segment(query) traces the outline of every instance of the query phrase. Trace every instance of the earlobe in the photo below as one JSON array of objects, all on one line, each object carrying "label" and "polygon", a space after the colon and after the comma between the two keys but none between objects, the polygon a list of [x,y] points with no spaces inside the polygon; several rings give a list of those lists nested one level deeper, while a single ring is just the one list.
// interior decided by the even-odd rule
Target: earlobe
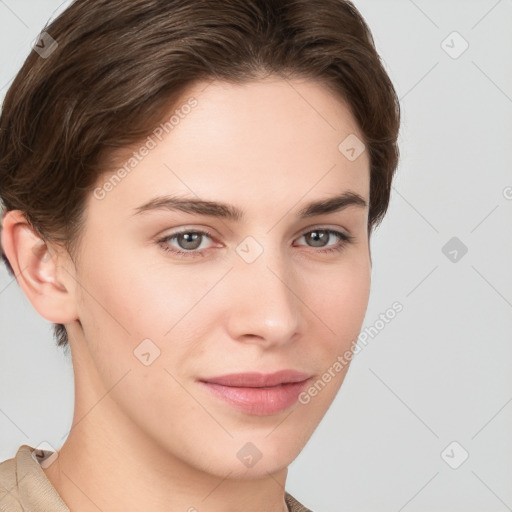
[{"label": "earlobe", "polygon": [[15,274],[18,283],[31,303],[41,316],[51,322],[65,324],[77,319],[73,280],[71,276],[65,278],[66,272],[59,272],[59,255],[55,249],[44,241],[31,227],[22,211],[18,210],[7,211],[2,221],[1,241],[4,252]]}]

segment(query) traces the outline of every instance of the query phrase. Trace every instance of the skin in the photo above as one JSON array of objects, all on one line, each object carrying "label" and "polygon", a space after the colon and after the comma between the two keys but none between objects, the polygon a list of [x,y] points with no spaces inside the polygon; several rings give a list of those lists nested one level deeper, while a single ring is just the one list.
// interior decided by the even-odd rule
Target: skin
[{"label": "skin", "polygon": [[[78,262],[56,245],[43,243],[31,230],[20,211],[9,211],[3,221],[2,244],[24,291],[38,313],[51,322],[67,324],[75,376],[75,405],[73,426],[55,462],[43,471],[72,511],[190,511],[283,511],[287,466],[296,458],[334,400],[346,373],[346,366],[307,404],[297,404],[277,414],[261,416],[240,412],[202,388],[195,379],[245,371],[268,373],[285,368],[306,372],[314,382],[348,349],[360,330],[369,300],[371,264],[367,226],[368,207],[350,206],[340,211],[299,220],[297,213],[304,204],[351,190],[369,201],[369,157],[367,151],[351,162],[337,148],[350,133],[364,139],[350,111],[339,98],[315,81],[271,77],[239,86],[218,82],[195,84],[182,99],[195,97],[199,104],[101,201],[90,194]],[[132,216],[134,209],[160,193],[225,202],[245,210],[245,220],[240,222],[175,211],[158,211]],[[204,237],[197,257],[182,257],[165,252],[157,240],[184,228],[209,230],[215,238]],[[304,235],[316,228],[334,228],[355,238],[340,251],[325,254]],[[249,235],[259,242],[264,252],[250,264],[234,250]],[[146,367],[133,352],[147,337],[159,348],[161,355]],[[248,469],[236,455],[247,442],[254,443],[263,457]],[[172,248],[185,250],[176,238],[166,244]],[[339,246],[339,239],[332,235],[324,245]],[[118,167],[114,167],[97,182],[101,186]],[[132,154],[118,155],[121,163]]]}]

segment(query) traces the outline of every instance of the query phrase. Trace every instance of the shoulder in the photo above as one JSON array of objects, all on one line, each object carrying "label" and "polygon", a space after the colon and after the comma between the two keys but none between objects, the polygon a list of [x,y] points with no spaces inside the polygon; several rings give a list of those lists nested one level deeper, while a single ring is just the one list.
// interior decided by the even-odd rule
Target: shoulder
[{"label": "shoulder", "polygon": [[289,493],[285,491],[285,501],[288,507],[289,512],[313,512],[313,511],[303,505]]},{"label": "shoulder", "polygon": [[47,478],[39,461],[52,454],[42,449],[36,449],[26,444],[19,447],[15,456],[0,463],[0,512],[14,512],[50,510],[54,512],[71,512],[62,500],[55,489]]},{"label": "shoulder", "polygon": [[[15,456],[0,463],[0,512],[22,512],[22,508],[19,499],[17,480],[16,463],[16,456]],[[21,448],[29,445],[24,445],[18,449],[18,454]]]}]

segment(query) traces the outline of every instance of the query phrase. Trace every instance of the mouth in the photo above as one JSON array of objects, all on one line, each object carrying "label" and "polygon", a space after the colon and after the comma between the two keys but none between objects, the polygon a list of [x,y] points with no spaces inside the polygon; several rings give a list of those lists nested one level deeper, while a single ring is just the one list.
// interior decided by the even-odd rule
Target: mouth
[{"label": "mouth", "polygon": [[291,407],[298,399],[299,394],[304,390],[311,378],[308,374],[292,370],[283,370],[270,374],[254,373],[256,372],[232,374],[203,379],[197,381],[212,394],[232,407],[245,413],[253,415],[265,416],[279,413]]}]

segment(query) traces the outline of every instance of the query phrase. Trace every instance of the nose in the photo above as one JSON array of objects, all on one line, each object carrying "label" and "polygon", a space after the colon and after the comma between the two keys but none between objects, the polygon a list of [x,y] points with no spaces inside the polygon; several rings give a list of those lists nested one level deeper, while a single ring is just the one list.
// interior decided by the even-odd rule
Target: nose
[{"label": "nose", "polygon": [[235,263],[235,267],[230,273],[228,297],[232,298],[226,304],[228,319],[228,330],[232,339],[247,343],[254,343],[266,347],[279,346],[292,342],[300,327],[300,301],[297,293],[293,288],[294,279],[293,270],[276,251],[271,255],[269,250],[265,250],[259,258],[251,263],[240,260]]}]

